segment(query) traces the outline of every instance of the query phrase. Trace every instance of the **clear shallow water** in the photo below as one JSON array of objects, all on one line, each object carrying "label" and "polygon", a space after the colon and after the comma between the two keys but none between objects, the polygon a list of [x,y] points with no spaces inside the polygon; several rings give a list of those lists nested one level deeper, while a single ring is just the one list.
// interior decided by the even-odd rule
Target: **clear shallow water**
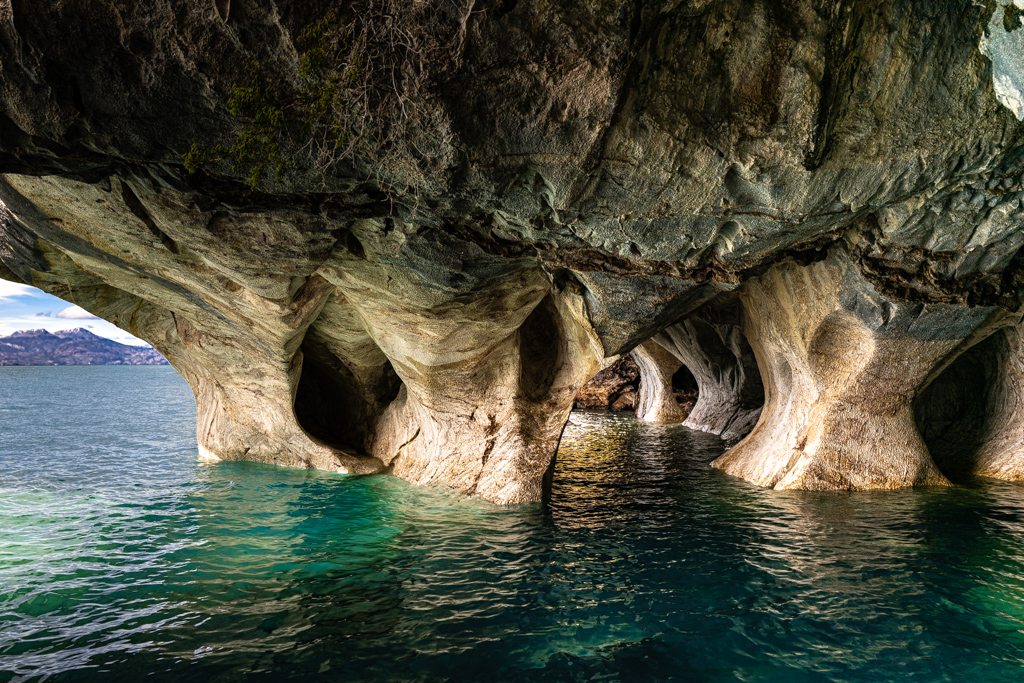
[{"label": "clear shallow water", "polygon": [[831,494],[763,491],[706,467],[721,449],[718,439],[677,427],[655,427],[608,415],[575,414],[562,443],[551,506],[498,507],[407,484],[392,477],[351,477],[242,464],[196,464],[192,394],[170,368],[71,367],[67,368],[0,368],[0,680],[201,681],[437,681],[646,681],[1020,681],[1024,672],[1024,488],[1007,485],[890,493]]}]

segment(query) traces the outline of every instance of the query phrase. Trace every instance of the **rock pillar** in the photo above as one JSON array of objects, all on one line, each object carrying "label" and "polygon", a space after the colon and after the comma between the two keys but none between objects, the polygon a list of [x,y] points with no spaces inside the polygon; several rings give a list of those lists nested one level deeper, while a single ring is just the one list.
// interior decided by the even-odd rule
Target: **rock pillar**
[{"label": "rock pillar", "polygon": [[673,325],[654,337],[654,341],[669,351],[691,371],[697,381],[699,390],[697,402],[684,423],[687,427],[719,435],[726,439],[736,439],[746,435],[757,422],[764,399],[764,391],[754,355],[743,333],[742,307],[734,295],[724,295],[681,322]]},{"label": "rock pillar", "polygon": [[393,469],[394,474],[416,484],[440,484],[502,504],[541,500],[545,494],[558,443],[579,386],[602,367],[602,346],[587,321],[581,297],[568,292],[552,291],[550,283],[540,270],[528,269],[511,274],[481,291],[464,294],[434,290],[415,296],[395,294],[399,286],[353,270],[337,271],[331,276],[360,312],[373,339],[388,358],[402,383],[401,391],[377,424],[370,452]]},{"label": "rock pillar", "polygon": [[672,376],[683,365],[677,358],[657,343],[648,341],[635,348],[630,354],[640,369],[639,397],[636,409],[636,416],[645,421],[659,423],[679,423],[686,419],[686,415],[674,397],[672,385]]},{"label": "rock pillar", "polygon": [[765,487],[829,490],[886,488],[949,483],[932,459],[914,420],[913,402],[932,376],[1002,318],[997,309],[898,303],[884,298],[839,252],[809,267],[782,263],[741,288],[747,335],[761,368],[766,394],[765,408],[754,430],[742,442],[712,463],[715,467]]}]

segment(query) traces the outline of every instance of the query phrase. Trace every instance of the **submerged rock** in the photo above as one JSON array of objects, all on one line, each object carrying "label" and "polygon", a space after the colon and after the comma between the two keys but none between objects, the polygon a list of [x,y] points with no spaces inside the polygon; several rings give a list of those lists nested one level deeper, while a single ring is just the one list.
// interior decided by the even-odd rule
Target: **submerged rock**
[{"label": "submerged rock", "polygon": [[[197,398],[199,446],[207,456],[354,472],[383,471],[507,503],[543,498],[559,436],[581,386],[618,356],[651,354],[658,343],[691,370],[702,391],[687,424],[732,438],[751,433],[716,465],[770,487],[888,488],[947,480],[927,449],[933,407],[921,409],[928,385],[969,348],[991,355],[977,361],[1006,379],[984,387],[1012,434],[1012,353],[982,339],[1015,321],[1024,284],[1019,208],[1024,194],[1024,139],[1013,73],[1021,35],[1007,2],[780,2],[458,2],[358,0],[349,15],[327,1],[80,3],[60,1],[0,8],[0,262],[0,276],[39,286],[147,340],[189,381]],[[653,363],[638,396],[641,415],[671,415],[666,363]],[[977,471],[1014,478],[1017,456]],[[752,353],[764,379],[764,409],[758,418],[760,394]]]}]

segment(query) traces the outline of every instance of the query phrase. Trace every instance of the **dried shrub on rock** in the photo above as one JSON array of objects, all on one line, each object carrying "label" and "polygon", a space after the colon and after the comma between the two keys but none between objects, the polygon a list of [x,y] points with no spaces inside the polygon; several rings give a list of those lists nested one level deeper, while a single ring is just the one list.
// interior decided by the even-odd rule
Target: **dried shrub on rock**
[{"label": "dried shrub on rock", "polygon": [[294,40],[299,59],[292,79],[276,78],[250,56],[245,82],[234,86],[227,105],[238,123],[232,140],[206,149],[195,143],[182,161],[191,174],[214,161],[229,164],[232,173],[246,173],[248,185],[254,189],[271,174],[280,182],[290,170],[321,177],[337,173],[362,174],[377,181],[389,194],[435,190],[449,165],[453,151],[449,120],[438,99],[431,97],[440,77],[458,67],[469,9],[459,10],[448,0],[353,0],[325,13],[321,19],[308,25]]}]

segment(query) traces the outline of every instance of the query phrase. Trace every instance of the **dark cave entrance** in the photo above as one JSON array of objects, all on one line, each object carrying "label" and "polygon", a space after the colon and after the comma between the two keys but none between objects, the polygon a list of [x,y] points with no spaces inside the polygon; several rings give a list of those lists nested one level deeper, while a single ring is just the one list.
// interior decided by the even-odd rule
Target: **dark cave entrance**
[{"label": "dark cave entrance", "polygon": [[930,384],[915,402],[915,420],[925,443],[935,463],[945,476],[955,483],[961,483],[970,479],[977,455],[990,429],[999,398],[995,394],[1003,364],[1008,353],[1008,340],[1005,332],[998,331],[962,354]]},{"label": "dark cave entrance", "polygon": [[673,395],[676,401],[682,409],[688,413],[692,411],[699,398],[699,384],[696,378],[692,372],[686,365],[682,365],[673,375],[671,380]]},{"label": "dark cave entrance", "polygon": [[635,410],[640,381],[640,368],[628,354],[622,356],[616,362],[600,371],[582,385],[577,394],[574,404],[574,410],[606,410],[616,412]]},{"label": "dark cave entrance", "polygon": [[354,373],[338,358],[322,347],[307,342],[302,345],[303,364],[294,404],[295,415],[301,427],[311,436],[332,447],[350,449],[360,453],[365,451],[367,438],[371,435],[375,420],[398,395],[402,384],[389,361],[382,366],[373,381],[359,381]]}]

